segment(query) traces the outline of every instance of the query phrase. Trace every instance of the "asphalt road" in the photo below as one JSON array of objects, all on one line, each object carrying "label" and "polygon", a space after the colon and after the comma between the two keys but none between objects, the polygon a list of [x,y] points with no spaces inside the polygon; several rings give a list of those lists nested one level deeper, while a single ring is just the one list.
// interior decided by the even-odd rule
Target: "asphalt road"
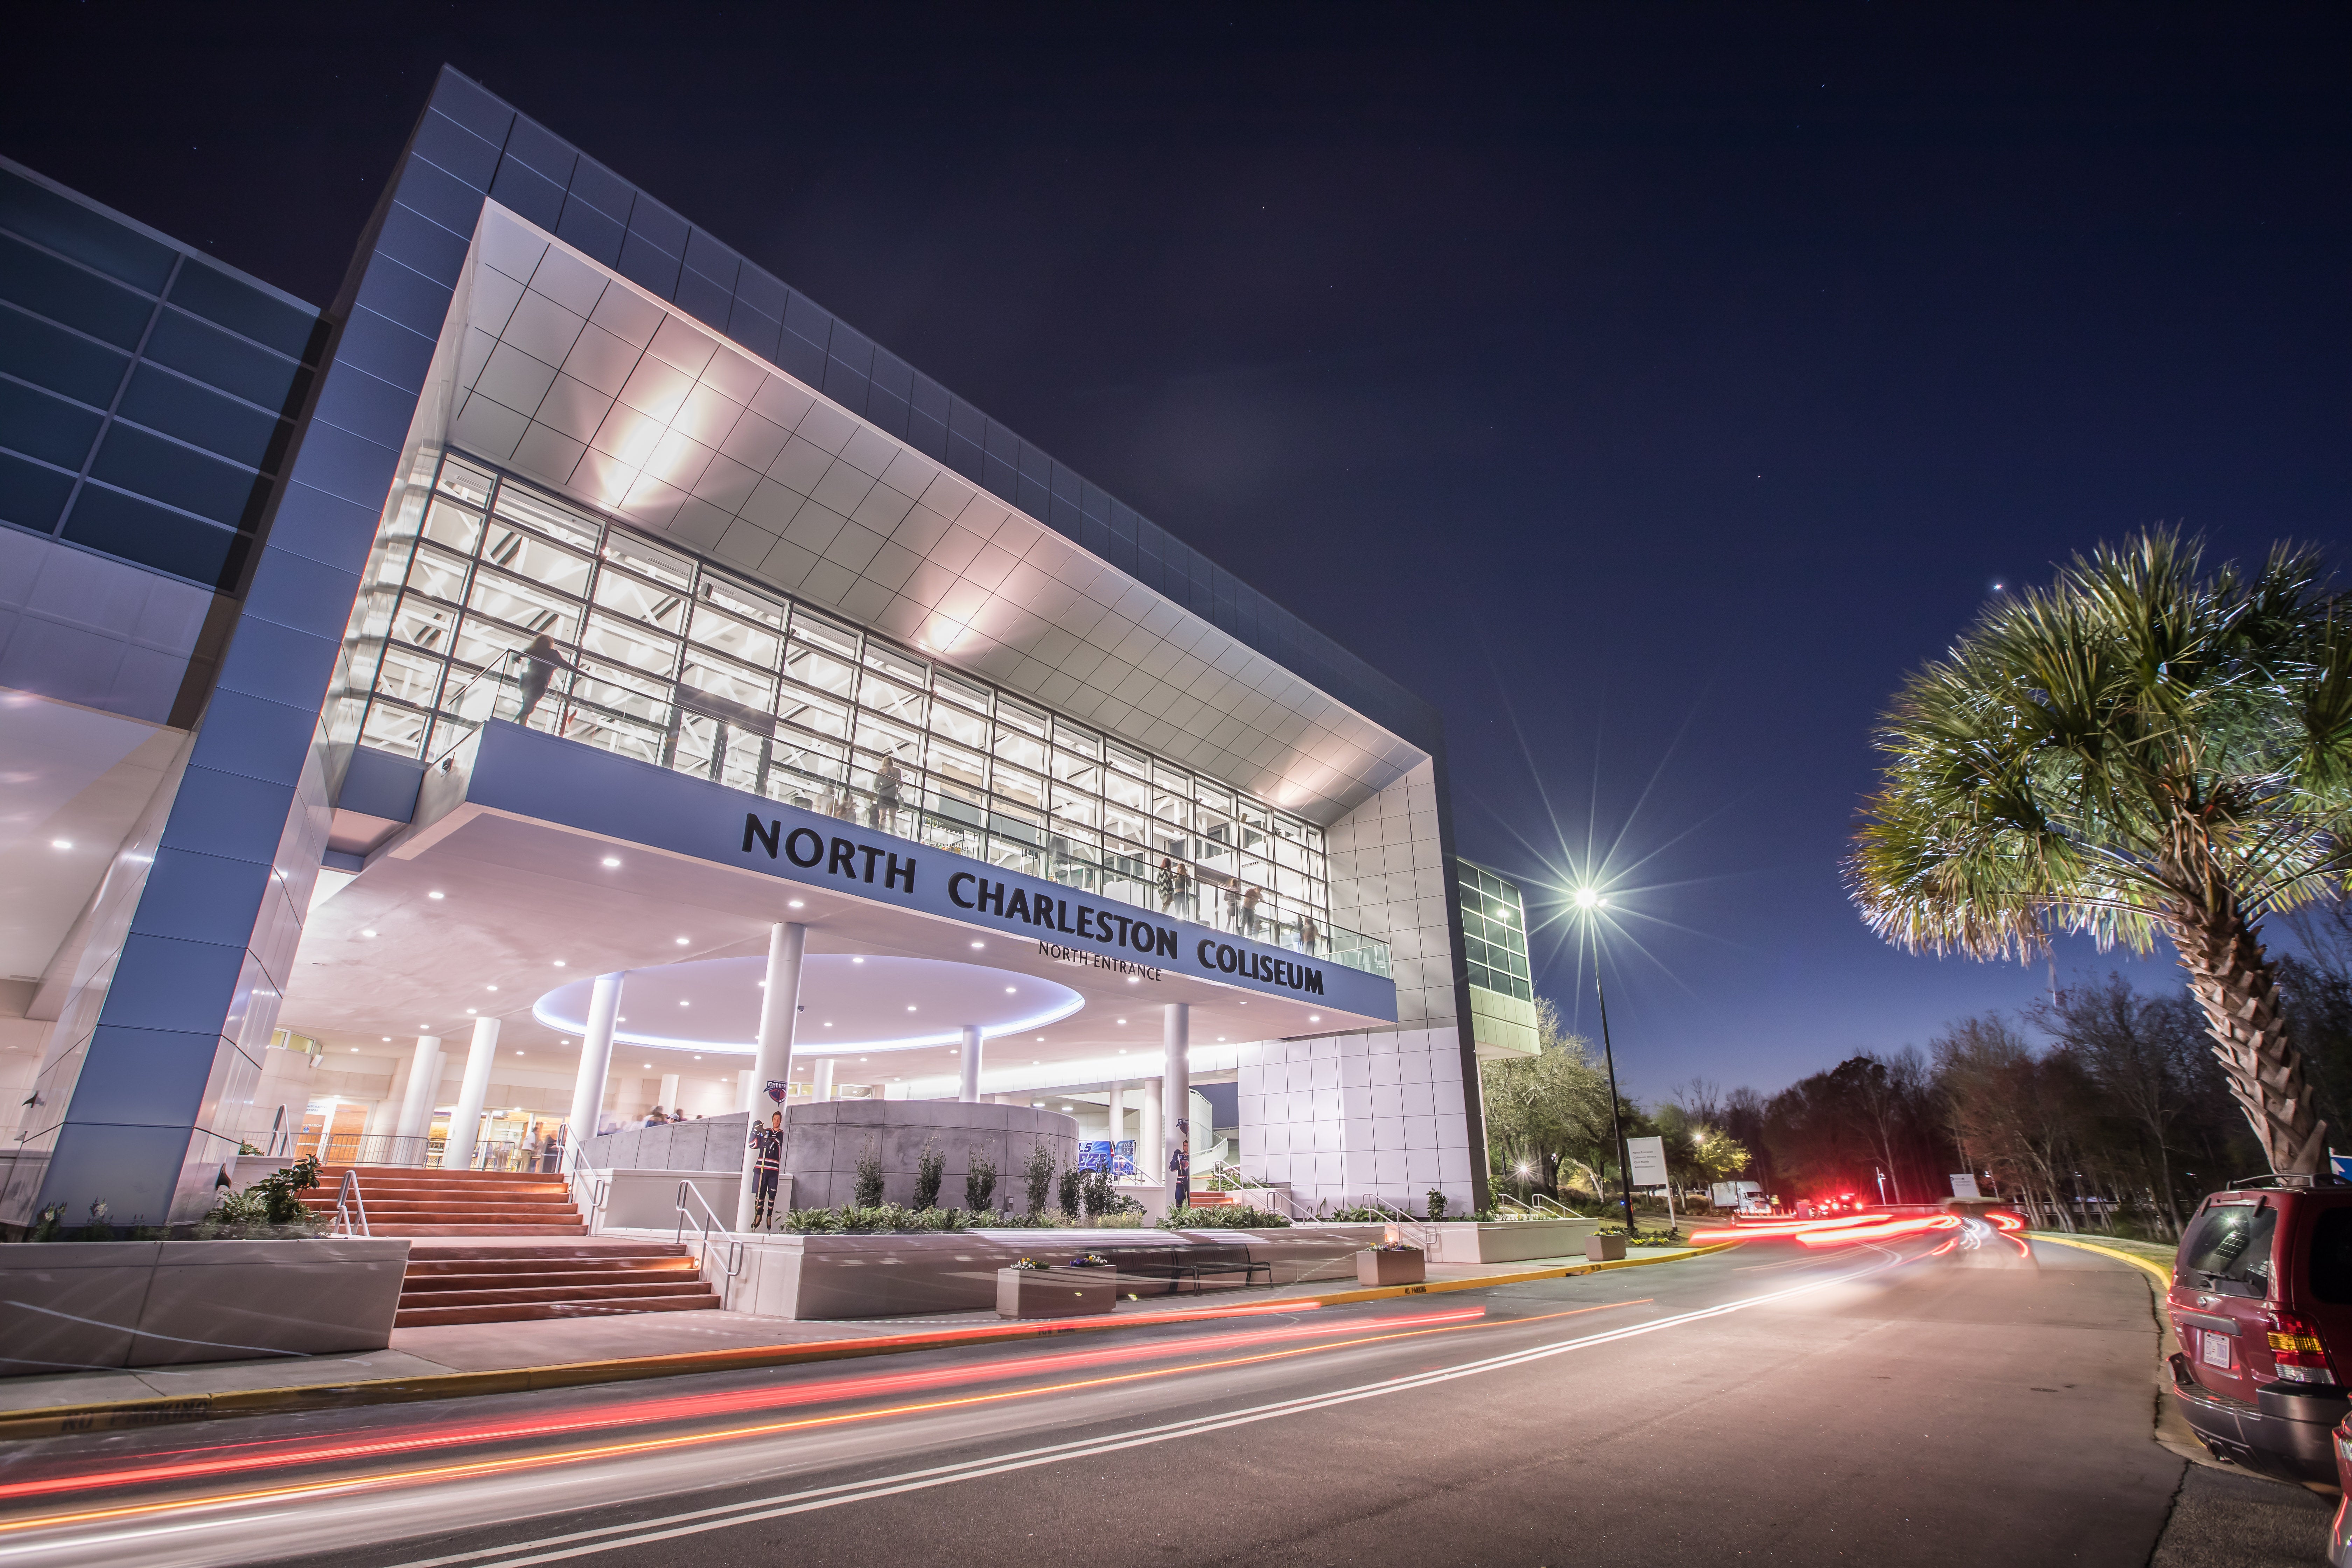
[{"label": "asphalt road", "polygon": [[2158,1330],[2141,1276],[2094,1254],[2010,1242],[1985,1230],[1939,1256],[1922,1241],[1814,1252],[1777,1241],[1670,1265],[1501,1289],[1078,1337],[1040,1347],[979,1347],[768,1372],[18,1445],[0,1452],[0,1562],[17,1564],[514,1564],[578,1560],[628,1564],[943,1563],[1032,1568],[1044,1554],[1149,1563],[1685,1563],[1728,1559],[1927,1563],[2147,1563],[2182,1481],[2184,1462],[2150,1439]]}]

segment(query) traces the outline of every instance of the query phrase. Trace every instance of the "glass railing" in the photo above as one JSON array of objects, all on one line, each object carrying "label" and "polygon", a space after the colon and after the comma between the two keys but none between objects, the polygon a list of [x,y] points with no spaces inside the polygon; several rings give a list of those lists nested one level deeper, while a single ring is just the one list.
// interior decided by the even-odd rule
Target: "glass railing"
[{"label": "glass railing", "polygon": [[1036,826],[936,794],[929,802],[906,799],[889,773],[829,776],[803,764],[810,750],[778,737],[772,715],[683,683],[663,682],[667,697],[635,690],[611,704],[557,691],[519,651],[476,674],[442,707],[428,754],[436,763],[492,717],[708,780],[1085,892],[1385,978],[1392,978],[1389,944],[1297,911],[1252,904],[1242,889],[1217,887],[1191,873],[1170,883],[1147,855],[1079,842],[1055,831],[1051,817]]}]

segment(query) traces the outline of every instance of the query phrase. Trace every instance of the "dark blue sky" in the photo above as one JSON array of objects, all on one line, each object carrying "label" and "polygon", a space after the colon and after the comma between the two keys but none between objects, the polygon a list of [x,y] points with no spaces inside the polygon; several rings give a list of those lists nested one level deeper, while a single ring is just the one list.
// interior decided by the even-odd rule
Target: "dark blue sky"
[{"label": "dark blue sky", "polygon": [[[2145,523],[2180,521],[2236,553],[2292,533],[2341,550],[2351,513],[2352,11],[2330,7],[1549,7],[1535,11],[1213,8],[1087,11],[401,6],[168,11],[96,4],[21,9],[0,96],[0,151],[297,293],[327,300],[437,64],[452,61],[1362,653],[1446,710],[1462,848],[1510,872],[1533,875],[1594,828],[1633,870],[1610,983],[1625,1086],[1645,1099],[1694,1074],[1770,1089],[1858,1049],[1924,1043],[1948,1017],[2031,1001],[2048,973],[1898,955],[1863,931],[1834,869],[1871,772],[1870,721],[1907,668],[1941,650],[1992,589]],[[1538,941],[1538,988],[1575,1010],[1577,973]],[[2063,948],[2059,979],[2105,962]]]}]

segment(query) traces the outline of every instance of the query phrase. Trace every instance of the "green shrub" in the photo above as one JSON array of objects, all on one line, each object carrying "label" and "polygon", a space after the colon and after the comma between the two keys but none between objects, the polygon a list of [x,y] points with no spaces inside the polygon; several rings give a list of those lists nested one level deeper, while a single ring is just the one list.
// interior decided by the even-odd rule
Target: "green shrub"
[{"label": "green shrub", "polygon": [[1160,1224],[1165,1228],[1202,1229],[1206,1228],[1255,1229],[1287,1227],[1293,1223],[1286,1216],[1246,1205],[1216,1205],[1206,1207],[1191,1206],[1172,1211]]},{"label": "green shrub", "polygon": [[1332,1223],[1386,1223],[1390,1216],[1375,1209],[1358,1205],[1337,1208],[1327,1215],[1319,1216]]},{"label": "green shrub", "polygon": [[1028,1211],[1034,1215],[1041,1212],[1045,1208],[1052,1188],[1055,1164],[1052,1151],[1041,1143],[1034,1145],[1025,1165]]},{"label": "green shrub", "polygon": [[1433,1221],[1444,1219],[1449,1203],[1446,1195],[1441,1189],[1433,1187],[1427,1191],[1427,1217]]},{"label": "green shrub", "polygon": [[1083,1206],[1084,1173],[1075,1165],[1062,1171],[1059,1177],[1057,1196],[1059,1207],[1064,1214],[1074,1218],[1081,1214]]},{"label": "green shrub", "polygon": [[1622,1224],[1600,1226],[1593,1234],[1601,1237],[1626,1236],[1628,1247],[1678,1247],[1685,1244],[1678,1229],[1650,1231],[1634,1230],[1629,1234]]},{"label": "green shrub", "polygon": [[919,1166],[912,1206],[919,1211],[935,1208],[944,1173],[944,1156],[927,1140],[919,1160]]},{"label": "green shrub", "polygon": [[986,1211],[991,1208],[998,1173],[992,1163],[976,1145],[969,1152],[965,1190],[967,1208],[974,1212]]},{"label": "green shrub", "polygon": [[853,1206],[861,1209],[879,1208],[884,1203],[884,1180],[878,1155],[873,1144],[869,1143],[856,1163],[856,1175]]}]

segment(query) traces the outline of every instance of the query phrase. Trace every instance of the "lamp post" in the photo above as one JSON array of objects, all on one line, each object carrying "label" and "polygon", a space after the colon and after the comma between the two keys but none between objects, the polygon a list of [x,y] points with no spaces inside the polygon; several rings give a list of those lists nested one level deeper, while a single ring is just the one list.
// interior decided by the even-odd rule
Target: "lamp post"
[{"label": "lamp post", "polygon": [[[1631,1205],[1630,1162],[1622,1128],[1617,1081],[1614,1075],[1613,1058],[1606,1011],[1605,994],[1599,960],[1599,943],[1594,942],[1595,982],[1611,1097],[1612,1138],[1619,1159],[1621,1180],[1621,1200],[1628,1239],[1634,1234],[1635,1226]],[[1577,889],[1573,899],[1577,907],[1589,914],[1606,906],[1606,899],[1590,888]]]}]

